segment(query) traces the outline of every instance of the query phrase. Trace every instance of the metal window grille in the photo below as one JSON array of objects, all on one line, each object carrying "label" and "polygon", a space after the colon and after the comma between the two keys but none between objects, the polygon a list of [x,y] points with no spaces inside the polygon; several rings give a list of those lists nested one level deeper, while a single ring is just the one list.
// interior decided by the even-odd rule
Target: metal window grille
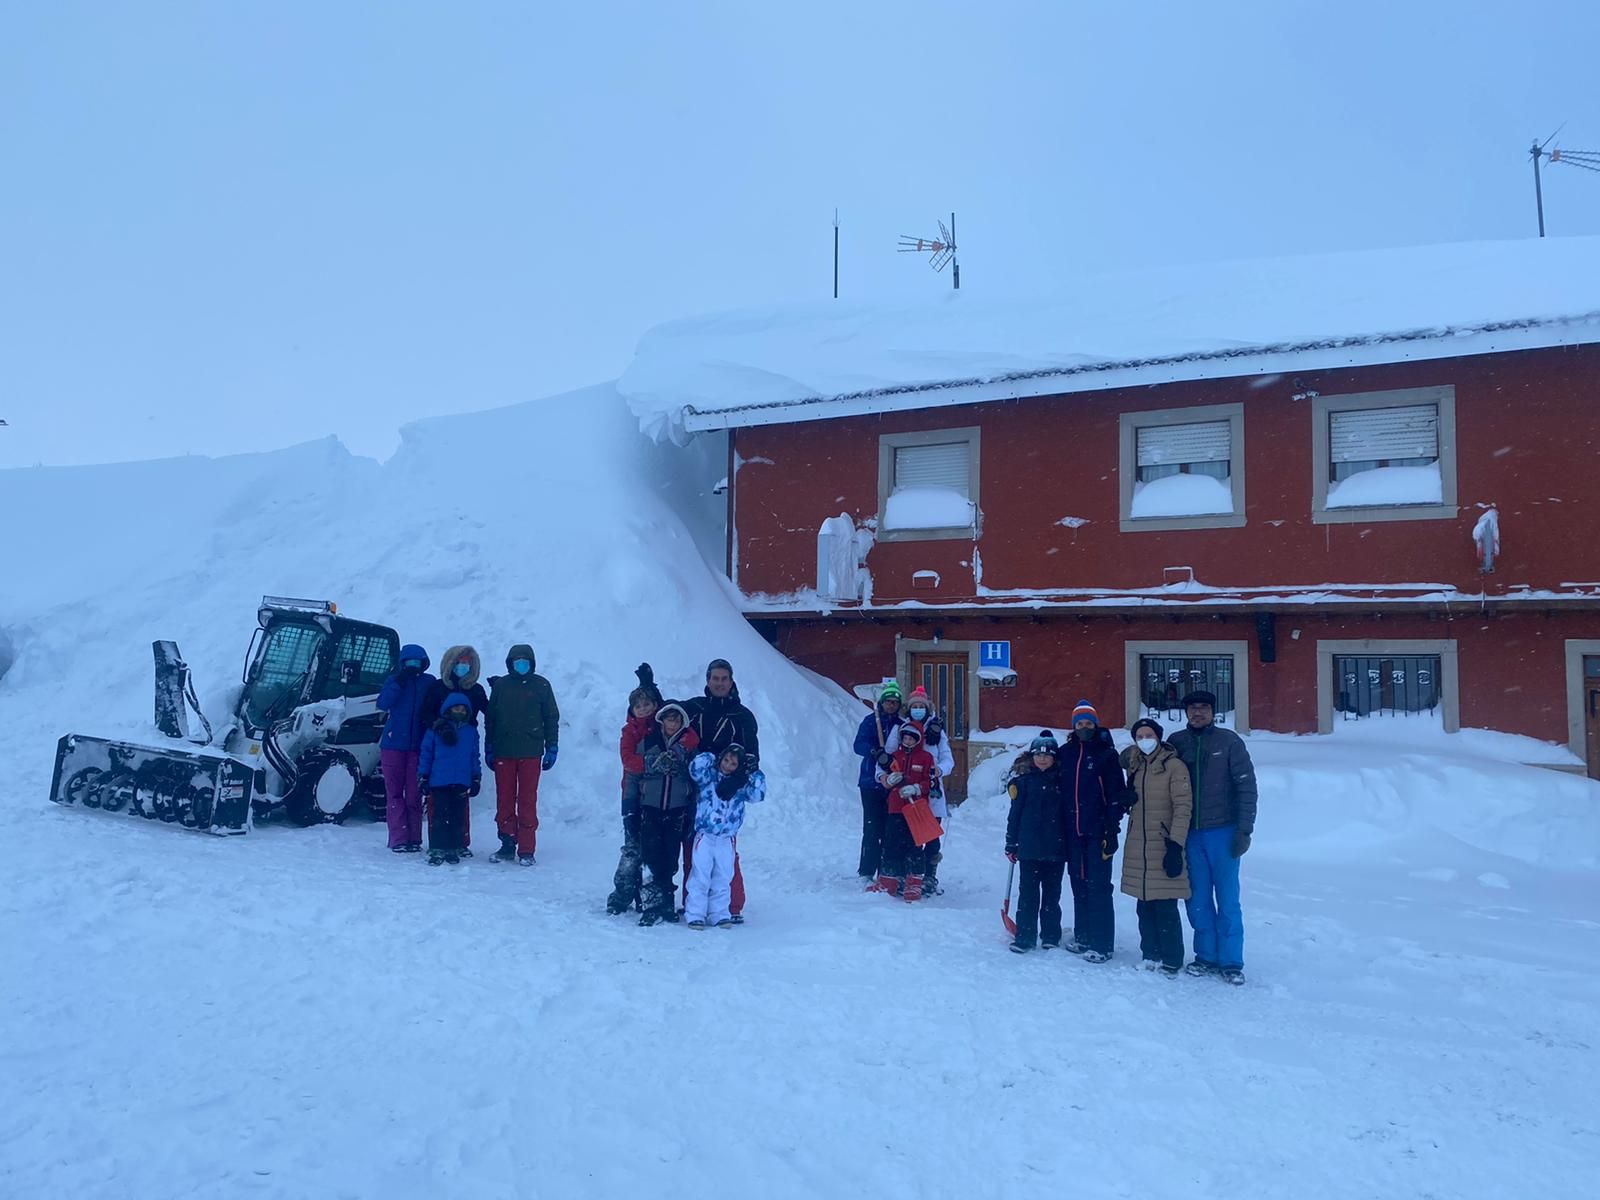
[{"label": "metal window grille", "polygon": [[1141,656],[1141,674],[1146,714],[1168,723],[1186,720],[1182,704],[1182,697],[1195,690],[1211,691],[1218,697],[1214,720],[1217,725],[1234,725],[1235,701],[1233,659],[1231,655],[1214,656]]},{"label": "metal window grille", "polygon": [[894,477],[893,490],[915,487],[935,487],[951,489],[970,499],[970,444],[962,442],[897,447],[894,452]]},{"label": "metal window grille", "polygon": [[1375,717],[1408,716],[1434,712],[1440,704],[1441,659],[1437,656],[1335,656],[1334,670],[1338,688],[1336,710],[1347,720]]}]

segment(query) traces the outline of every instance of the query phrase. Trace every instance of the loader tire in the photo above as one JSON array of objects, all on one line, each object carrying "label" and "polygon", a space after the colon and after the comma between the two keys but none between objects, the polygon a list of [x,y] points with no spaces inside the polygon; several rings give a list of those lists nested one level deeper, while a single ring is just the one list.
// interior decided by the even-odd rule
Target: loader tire
[{"label": "loader tire", "polygon": [[361,769],[354,757],[340,749],[324,746],[308,751],[299,761],[295,787],[285,802],[286,812],[298,825],[307,826],[325,823],[339,824],[364,804],[361,789]]}]

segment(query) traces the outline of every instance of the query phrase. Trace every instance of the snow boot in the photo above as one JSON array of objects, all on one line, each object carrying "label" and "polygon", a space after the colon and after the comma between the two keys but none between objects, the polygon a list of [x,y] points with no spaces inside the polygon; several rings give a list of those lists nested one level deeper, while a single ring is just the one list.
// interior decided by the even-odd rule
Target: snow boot
[{"label": "snow boot", "polygon": [[1187,974],[1197,977],[1203,977],[1215,974],[1219,968],[1214,964],[1198,958],[1188,964],[1184,969]]},{"label": "snow boot", "polygon": [[871,892],[878,892],[887,894],[891,896],[897,896],[900,892],[902,881],[896,877],[880,874],[874,883],[867,890]]},{"label": "snow boot", "polygon": [[1011,952],[1019,954],[1026,954],[1032,947],[1015,940],[1008,944]]},{"label": "snow boot", "polygon": [[1081,943],[1075,937],[1067,942],[1064,947],[1068,952],[1077,955],[1083,955],[1088,951],[1089,947]]},{"label": "snow boot", "polygon": [[406,853],[420,853],[423,849],[422,843],[417,842],[407,844],[403,848]]},{"label": "snow boot", "polygon": [[731,915],[730,920],[732,925],[742,925],[744,922],[744,918],[742,913],[736,913]]},{"label": "snow boot", "polygon": [[1108,962],[1112,956],[1108,953],[1092,949],[1086,951],[1083,955],[1083,961],[1097,964]]},{"label": "snow boot", "polygon": [[1169,979],[1176,979],[1182,971],[1180,967],[1163,964],[1159,966],[1160,974]]},{"label": "snow boot", "polygon": [[715,927],[719,929],[731,929],[735,923],[731,917],[716,922]]},{"label": "snow boot", "polygon": [[908,903],[920,900],[923,896],[923,877],[919,875],[907,875],[901,897]]},{"label": "snow boot", "polygon": [[458,853],[459,859],[469,859],[475,856],[473,852],[470,848],[463,847]]},{"label": "snow boot", "polygon": [[529,854],[525,855],[517,855],[516,862],[520,865],[525,867],[534,866],[536,862],[534,854]]},{"label": "snow boot", "polygon": [[516,846],[514,837],[504,835],[500,835],[500,847],[492,857],[492,861],[499,862],[512,862],[516,857]]},{"label": "snow boot", "polygon": [[429,849],[427,860],[429,865],[440,865],[444,863],[445,857],[444,851],[439,849]]},{"label": "snow boot", "polygon": [[1219,973],[1222,980],[1227,983],[1234,986],[1243,986],[1246,980],[1241,968],[1222,968]]},{"label": "snow boot", "polygon": [[390,847],[391,853],[400,854],[406,853],[410,850],[410,846],[405,844]]},{"label": "snow boot", "polygon": [[687,923],[687,927],[692,930],[700,931],[707,929],[707,923],[703,920],[692,920]]},{"label": "snow boot", "polygon": [[655,910],[647,910],[639,917],[638,924],[642,927],[651,927],[658,923],[663,919],[661,914]]}]

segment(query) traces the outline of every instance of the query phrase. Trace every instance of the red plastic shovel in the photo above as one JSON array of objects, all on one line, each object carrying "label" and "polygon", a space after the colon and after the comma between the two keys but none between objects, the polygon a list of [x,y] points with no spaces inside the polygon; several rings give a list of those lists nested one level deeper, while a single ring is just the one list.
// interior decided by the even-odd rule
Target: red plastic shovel
[{"label": "red plastic shovel", "polygon": [[1002,921],[1007,932],[1014,937],[1017,932],[1016,923],[1010,915],[1010,906],[1016,869],[1016,862],[1011,862],[1005,899],[1002,909]]},{"label": "red plastic shovel", "polygon": [[906,804],[902,812],[913,840],[918,847],[925,846],[930,842],[943,836],[943,830],[929,803],[921,800],[915,800]]}]

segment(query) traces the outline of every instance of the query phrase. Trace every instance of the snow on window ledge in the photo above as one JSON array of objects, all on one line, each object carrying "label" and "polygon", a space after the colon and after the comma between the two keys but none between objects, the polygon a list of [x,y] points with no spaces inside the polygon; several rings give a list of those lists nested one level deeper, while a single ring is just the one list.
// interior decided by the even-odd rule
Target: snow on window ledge
[{"label": "snow on window ledge", "polygon": [[888,498],[882,524],[885,530],[966,529],[974,525],[974,505],[968,497],[954,489],[934,486],[897,488]]},{"label": "snow on window ledge", "polygon": [[1201,474],[1178,474],[1151,481],[1135,483],[1130,510],[1131,519],[1230,514],[1234,511],[1231,483],[1227,480]]},{"label": "snow on window ledge", "polygon": [[1325,504],[1327,509],[1411,505],[1442,505],[1443,486],[1440,465],[1436,462],[1425,466],[1397,466],[1373,468],[1353,474],[1341,481],[1330,483]]}]

